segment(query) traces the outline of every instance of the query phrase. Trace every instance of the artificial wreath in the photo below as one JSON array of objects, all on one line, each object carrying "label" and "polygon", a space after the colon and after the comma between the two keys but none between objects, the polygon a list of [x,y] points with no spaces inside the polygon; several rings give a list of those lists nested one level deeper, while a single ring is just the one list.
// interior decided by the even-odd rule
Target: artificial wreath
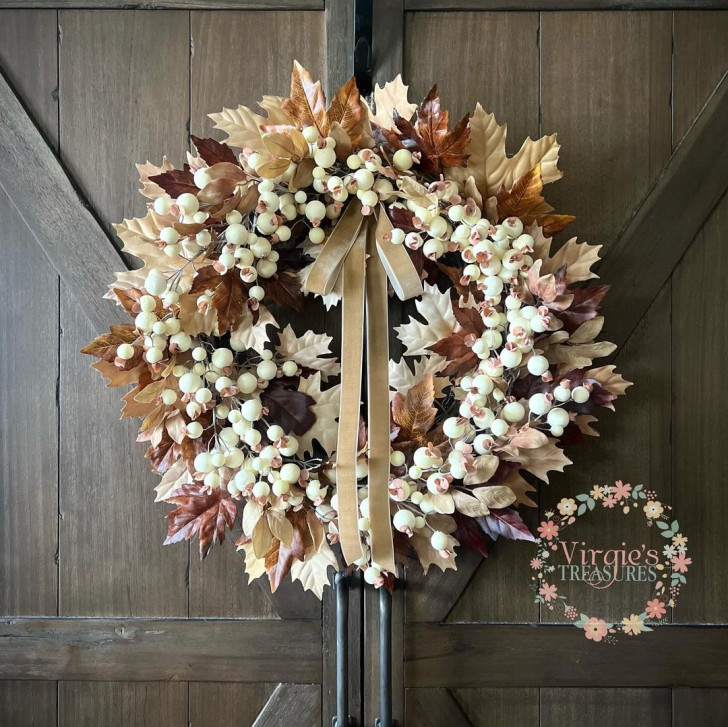
[{"label": "artificial wreath", "polygon": [[[398,564],[418,559],[422,567],[454,568],[459,544],[486,554],[497,537],[533,540],[516,507],[532,505],[533,482],[570,463],[560,447],[594,435],[595,410],[611,404],[629,385],[610,366],[592,367],[593,359],[610,354],[613,344],[595,341],[604,323],[597,310],[609,286],[587,285],[599,248],[569,240],[553,253],[550,239],[574,218],[556,213],[542,198],[542,186],[560,178],[556,135],[525,141],[515,157],[505,155],[506,129],[480,106],[451,126],[435,86],[419,106],[410,103],[401,78],[376,89],[368,106],[351,78],[327,106],[321,86],[296,62],[288,98],[264,96],[262,116],[243,106],[210,115],[226,142],[191,137],[197,151],[180,170],[168,163],[138,165],[148,213],[115,226],[125,252],[142,260],[142,268],[118,274],[108,293],[133,319],[97,338],[82,351],[100,359],[93,366],[114,386],[131,385],[121,416],[143,419],[138,438],[160,479],[156,499],[170,504],[167,544],[198,536],[202,557],[233,531],[251,580],[267,573],[273,591],[288,573],[320,597],[331,565],[360,567],[367,582],[391,587]],[[344,298],[344,388],[329,336],[295,328],[295,314],[321,298],[328,309]],[[386,363],[386,290],[415,300],[416,313],[396,329],[405,357]],[[369,419],[360,416],[361,355],[365,310],[371,368],[385,366],[383,396],[373,396],[369,371]]]}]

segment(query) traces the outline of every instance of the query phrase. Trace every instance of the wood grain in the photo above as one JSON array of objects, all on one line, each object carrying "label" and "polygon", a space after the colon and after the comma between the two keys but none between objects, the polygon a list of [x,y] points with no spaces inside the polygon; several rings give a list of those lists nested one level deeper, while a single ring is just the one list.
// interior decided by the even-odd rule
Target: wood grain
[{"label": "wood grain", "polygon": [[[57,611],[57,569],[58,419],[56,392],[58,372],[58,277],[32,236],[22,217],[4,192],[0,191],[0,223],[3,264],[0,268],[0,287],[4,294],[0,317],[0,614],[56,615]],[[0,63],[8,77],[24,98],[49,139],[57,139],[57,113],[52,91],[57,71],[55,13],[44,11],[6,11],[0,14]],[[36,453],[28,457],[29,442]],[[33,330],[33,336],[20,333]]]},{"label": "wood grain", "polygon": [[450,691],[474,727],[537,727],[539,723],[539,689],[530,688],[486,688],[451,689]]},{"label": "wood grain", "polygon": [[151,683],[115,682],[64,681],[59,683],[58,699],[60,720],[57,727],[97,727],[102,724],[106,727],[127,727],[131,725],[142,727],[179,727],[187,722],[187,685],[178,681],[164,684]]},{"label": "wood grain", "polygon": [[405,8],[409,11],[434,11],[478,10],[547,11],[565,10],[574,11],[645,10],[666,10],[683,8],[691,10],[710,8],[727,8],[728,4],[723,0],[405,0]]},{"label": "wood grain", "polygon": [[55,681],[39,681],[35,682],[19,681],[1,681],[0,686],[0,724],[12,727],[43,727],[57,724],[57,713],[56,709],[57,695],[57,685]]},{"label": "wood grain", "polygon": [[192,682],[189,686],[189,702],[190,706],[189,721],[192,727],[219,727],[229,725],[251,725],[265,706],[277,685],[268,683],[252,684],[206,682],[200,683]]},{"label": "wood grain", "polygon": [[692,727],[696,724],[720,724],[728,713],[728,689],[705,689],[681,687],[673,689],[673,727]]},{"label": "wood grain", "polygon": [[719,285],[714,284],[716,272],[728,269],[725,235],[728,228],[728,194],[725,195],[693,243],[673,276],[673,452],[672,461],[674,485],[673,503],[682,529],[689,539],[689,554],[693,561],[689,573],[689,583],[675,613],[675,620],[681,622],[728,622],[728,582],[723,565],[728,554],[728,543],[725,537],[724,515],[728,506],[728,494],[725,487],[725,439],[717,422],[728,404],[728,391],[715,383],[721,375],[726,354],[726,338],[728,334]]},{"label": "wood grain", "polygon": [[[64,615],[153,616],[182,616],[188,613],[186,582],[188,550],[185,546],[164,547],[166,505],[153,506],[153,488],[158,482],[135,439],[138,421],[114,421],[123,390],[105,388],[96,371],[89,369],[90,359],[77,353],[95,335],[80,307],[64,288],[61,303],[61,439],[60,613]],[[180,162],[186,144],[188,29],[186,13],[64,11],[59,15],[63,34],[60,76],[62,155],[90,195],[104,226],[144,209],[144,201],[138,194],[132,160],[160,159],[164,151]],[[105,286],[113,277],[106,272],[99,282]]]},{"label": "wood grain", "polygon": [[472,723],[468,720],[451,694],[447,689],[438,688],[430,689],[407,689],[406,694],[406,701],[407,725],[414,727],[438,727],[446,723],[450,727],[473,727]]},{"label": "wood grain", "polygon": [[599,726],[604,727],[622,727],[626,725],[640,725],[640,727],[662,727],[671,724],[672,711],[671,706],[671,691],[667,689],[541,689],[541,727],[559,727],[564,724],[573,727],[591,727],[594,723],[594,716],[598,714]]},{"label": "wood grain", "polygon": [[0,652],[0,679],[53,679],[95,681],[225,681],[248,682],[290,681],[305,683],[319,682],[321,678],[321,625],[312,621],[162,619],[62,619],[12,619],[0,623],[0,638],[4,647]]},{"label": "wood grain", "polygon": [[302,725],[317,725],[321,719],[321,706],[320,689],[319,685],[295,684],[279,684],[251,727],[292,727]]},{"label": "wood grain", "polygon": [[[709,687],[728,687],[728,663],[723,657],[728,646],[728,628],[662,626],[641,641],[625,637],[607,649],[588,649],[582,634],[573,626],[537,626],[458,624],[410,624],[405,631],[405,686],[410,687],[610,687],[639,685],[646,687],[678,685]],[[488,663],[498,653],[497,667],[487,669],[482,666]],[[558,654],[558,668],[555,668],[554,654]],[[527,646],[514,648],[519,643]]]}]

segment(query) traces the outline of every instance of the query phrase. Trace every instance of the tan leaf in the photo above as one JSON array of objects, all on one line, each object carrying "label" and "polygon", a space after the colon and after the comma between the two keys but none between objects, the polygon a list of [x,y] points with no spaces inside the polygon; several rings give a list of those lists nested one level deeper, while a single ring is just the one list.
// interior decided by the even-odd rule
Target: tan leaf
[{"label": "tan leaf", "polygon": [[577,414],[574,421],[581,433],[587,436],[600,437],[599,432],[590,426],[592,422],[598,422],[597,417],[586,414]]},{"label": "tan leaf", "polygon": [[304,589],[312,591],[320,600],[323,596],[323,589],[330,584],[329,568],[337,568],[336,557],[324,538],[317,549],[311,548],[307,551],[304,561],[296,560],[291,564],[290,572],[292,579],[300,581]]},{"label": "tan leaf", "polygon": [[550,438],[548,443],[542,447],[529,450],[521,450],[513,454],[504,454],[504,460],[520,463],[520,468],[526,470],[548,484],[548,471],[563,471],[564,467],[572,463],[555,444],[556,440]]},{"label": "tan leaf", "polygon": [[427,502],[434,508],[436,513],[447,515],[454,513],[455,507],[452,493],[446,492],[444,493],[427,493]]},{"label": "tan leaf", "polygon": [[169,161],[164,155],[161,167],[148,161],[144,164],[137,164],[135,165],[139,173],[139,180],[142,185],[140,192],[145,197],[149,199],[156,199],[166,194],[165,190],[156,183],[149,180],[152,177],[174,169],[173,165]]},{"label": "tan leaf", "polygon": [[584,368],[590,366],[594,358],[608,357],[616,349],[616,345],[610,342],[604,341],[594,343],[571,345],[559,345],[551,346],[548,351],[548,357],[550,362],[562,364],[565,370],[576,368]]},{"label": "tan leaf", "polygon": [[261,354],[270,340],[267,331],[267,326],[271,325],[278,329],[278,324],[266,306],[260,305],[258,311],[258,319],[255,324],[250,310],[246,304],[241,311],[240,325],[231,333],[230,342],[231,348],[237,351],[253,349]]},{"label": "tan leaf", "polygon": [[245,554],[245,569],[249,582],[254,580],[260,577],[266,573],[265,563],[265,559],[260,557],[256,556],[252,542],[249,542],[238,546],[238,550],[243,550]]},{"label": "tan leaf", "polygon": [[587,243],[578,243],[575,236],[562,245],[553,257],[543,259],[542,269],[543,273],[554,273],[562,267],[566,265],[566,285],[599,277],[591,271],[591,267],[600,259],[598,254],[602,246],[594,246]]},{"label": "tan leaf", "polygon": [[527,449],[532,449],[540,447],[546,444],[548,440],[545,434],[536,428],[529,426],[524,426],[510,439],[509,444],[518,448]]},{"label": "tan leaf", "polygon": [[577,328],[570,336],[569,340],[572,345],[590,343],[594,341],[601,331],[604,323],[604,317],[600,316],[586,321]]},{"label": "tan leaf", "polygon": [[484,487],[476,488],[472,490],[473,495],[482,502],[489,508],[499,509],[507,507],[515,502],[516,498],[516,494],[507,486],[503,485],[495,485]]},{"label": "tan leaf", "polygon": [[480,499],[472,495],[460,490],[453,490],[452,494],[456,510],[469,517],[475,517],[484,516],[489,513],[489,507]]},{"label": "tan leaf", "polygon": [[164,473],[159,483],[154,489],[156,493],[155,502],[163,501],[167,499],[178,489],[182,486],[192,484],[192,479],[184,460],[179,459]]},{"label": "tan leaf", "polygon": [[268,525],[274,537],[281,541],[284,545],[289,546],[293,538],[293,527],[290,521],[286,518],[285,513],[277,510],[270,509],[266,511],[266,516],[268,521]]},{"label": "tan leaf", "polygon": [[[417,555],[423,570],[426,575],[430,566],[435,565],[443,571],[450,569],[456,570],[455,558],[452,556],[446,558],[433,548],[430,542],[430,538],[415,531],[409,541]],[[450,543],[453,548],[457,544],[456,540],[450,536]]]},{"label": "tan leaf", "polygon": [[260,517],[254,527],[252,537],[253,548],[257,557],[264,558],[269,551],[273,542],[273,536],[266,517]]},{"label": "tan leaf", "polygon": [[389,361],[389,385],[392,390],[390,398],[393,396],[393,392],[398,392],[403,395],[412,387],[422,380],[427,374],[432,374],[435,395],[435,399],[444,397],[444,389],[451,385],[450,378],[436,375],[445,367],[445,361],[443,357],[434,354],[432,355],[419,357],[410,362],[403,357],[399,362]]},{"label": "tan leaf", "polygon": [[288,160],[299,161],[307,156],[309,151],[308,143],[301,132],[297,129],[291,129],[283,132],[275,133],[265,133],[262,138],[268,152],[275,157]]},{"label": "tan leaf", "polygon": [[314,126],[322,137],[327,136],[328,122],[324,93],[320,81],[314,82],[309,72],[295,60],[291,80],[290,97],[282,101],[282,107],[286,114],[293,119],[300,128],[304,128],[308,126]]},{"label": "tan leaf", "polygon": [[454,533],[457,529],[457,524],[454,518],[450,515],[438,513],[429,513],[426,519],[427,524],[433,531],[435,530],[450,534]]},{"label": "tan leaf", "polygon": [[332,386],[321,392],[321,372],[317,372],[306,378],[301,378],[299,382],[298,391],[311,396],[316,403],[310,408],[316,419],[315,424],[304,434],[297,437],[301,453],[305,455],[312,452],[314,440],[318,441],[329,456],[336,450],[337,434],[337,420],[339,415],[340,385]]},{"label": "tan leaf", "polygon": [[277,158],[266,162],[256,169],[256,170],[261,177],[265,179],[274,179],[284,174],[290,165],[290,160]]},{"label": "tan leaf", "polygon": [[248,108],[242,105],[234,109],[224,108],[222,112],[209,114],[216,128],[221,130],[227,134],[226,142],[230,145],[240,148],[250,148],[260,153],[265,151],[260,126],[268,122],[263,117],[253,112]]},{"label": "tan leaf", "polygon": [[503,480],[503,484],[513,491],[516,497],[515,501],[516,505],[521,504],[531,507],[538,507],[537,503],[530,498],[528,493],[532,492],[536,492],[536,488],[531,485],[523,478],[518,470],[514,470]]},{"label": "tan leaf", "polygon": [[402,81],[401,73],[394,80],[387,83],[382,87],[376,85],[373,94],[373,100],[376,114],[372,114],[370,109],[370,118],[372,122],[385,129],[395,129],[393,118],[394,110],[401,117],[407,120],[411,119],[418,106],[409,102],[407,96],[408,87]]},{"label": "tan leaf", "polygon": [[263,506],[252,500],[246,502],[243,512],[242,519],[242,528],[245,535],[252,537],[256,525],[262,516],[263,514]]},{"label": "tan leaf", "polygon": [[395,328],[399,339],[406,347],[405,354],[409,356],[432,355],[429,347],[450,336],[458,326],[449,292],[441,292],[436,286],[424,283],[422,296],[414,301],[418,314],[425,322],[423,323],[411,316],[409,322]]},{"label": "tan leaf", "polygon": [[589,370],[585,373],[585,377],[594,379],[598,382],[611,393],[619,396],[625,394],[627,388],[632,385],[632,382],[626,381],[620,374],[616,373],[614,365],[607,365]]},{"label": "tan leaf", "polygon": [[475,471],[466,475],[464,482],[467,486],[486,482],[494,475],[499,463],[499,458],[494,455],[480,455],[475,457],[474,461]]},{"label": "tan leaf", "polygon": [[326,380],[330,376],[335,376],[340,372],[340,367],[336,359],[331,357],[330,343],[333,339],[325,334],[317,334],[309,330],[299,337],[295,333],[290,324],[278,334],[279,340],[276,350],[283,359],[295,361],[300,367],[313,369],[320,372],[322,380]]}]

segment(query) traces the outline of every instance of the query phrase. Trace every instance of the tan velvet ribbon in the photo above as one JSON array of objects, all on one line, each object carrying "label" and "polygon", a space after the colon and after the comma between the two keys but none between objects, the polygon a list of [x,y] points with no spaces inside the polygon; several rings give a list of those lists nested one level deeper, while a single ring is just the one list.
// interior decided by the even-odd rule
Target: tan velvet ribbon
[{"label": "tan velvet ribbon", "polygon": [[370,541],[372,562],[382,569],[393,572],[395,568],[388,493],[390,440],[389,431],[388,338],[389,334],[388,317],[387,278],[400,299],[405,300],[422,294],[421,280],[405,249],[383,238],[393,227],[382,207],[374,215],[363,217],[361,205],[357,199],[350,202],[322,249],[309,274],[307,288],[324,296],[331,292],[340,276],[342,280],[342,381],[336,463],[340,544],[345,560],[350,564],[364,556],[358,525],[358,506],[356,469],[360,403],[363,366],[364,326],[366,317],[368,422],[369,451],[368,462]]}]

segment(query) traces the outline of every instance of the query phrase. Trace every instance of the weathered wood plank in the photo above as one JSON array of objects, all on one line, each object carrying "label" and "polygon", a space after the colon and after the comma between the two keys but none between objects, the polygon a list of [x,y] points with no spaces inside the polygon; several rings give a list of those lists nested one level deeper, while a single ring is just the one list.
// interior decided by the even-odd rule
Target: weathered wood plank
[{"label": "weathered wood plank", "polygon": [[63,681],[59,683],[58,695],[59,715],[58,727],[128,727],[132,725],[163,727],[177,727],[187,723],[187,684],[180,682],[163,683]]},{"label": "weathered wood plank", "polygon": [[714,725],[720,724],[728,713],[728,689],[704,689],[679,687],[673,689],[673,727],[692,727],[697,724]]},{"label": "weathered wood plank", "polygon": [[[186,616],[188,612],[187,574],[188,548],[183,545],[163,547],[168,506],[154,503],[153,487],[159,482],[143,455],[144,447],[135,442],[138,420],[116,421],[123,389],[106,389],[97,372],[88,368],[92,360],[78,352],[95,335],[81,308],[64,287],[61,298],[61,434],[60,615],[107,616]],[[186,12],[103,11],[61,11],[60,17],[63,39],[60,74],[62,156],[87,191],[104,226],[146,209],[139,193],[133,161],[160,160],[164,152],[179,163],[187,145],[189,32]],[[105,271],[98,283],[104,286],[114,278]],[[104,316],[116,307],[107,302]]]},{"label": "weathered wood plank", "polygon": [[308,684],[279,684],[258,717],[251,727],[297,727],[301,725],[317,725],[321,720],[321,711],[320,686]]},{"label": "weathered wood plank", "polygon": [[[410,687],[521,687],[573,687],[590,686],[609,687],[641,685],[646,687],[679,685],[709,687],[728,687],[728,661],[724,658],[728,644],[728,628],[718,627],[662,626],[642,639],[623,638],[610,648],[587,648],[584,637],[572,626],[539,626],[460,624],[410,624],[405,631],[405,686]],[[499,655],[497,668],[483,669],[494,653]],[[559,669],[554,668],[553,656],[559,654]]]},{"label": "weathered wood plank", "polygon": [[451,692],[465,714],[475,727],[539,727],[539,690],[535,688],[486,688],[450,689]]},{"label": "weathered wood plank", "polygon": [[230,725],[251,725],[264,707],[277,685],[268,683],[258,684],[224,683],[207,682],[201,683],[189,683],[189,722],[192,727],[218,727]]},{"label": "weathered wood plank", "polygon": [[321,624],[311,621],[224,620],[174,619],[61,619],[12,619],[0,623],[0,679],[48,679],[94,681],[164,681],[168,680],[260,682],[283,681],[314,683],[321,680]]},{"label": "weathered wood plank", "polygon": [[725,537],[724,515],[728,506],[728,491],[725,486],[725,436],[720,424],[728,402],[728,390],[720,384],[724,361],[728,352],[728,325],[724,313],[725,305],[720,280],[728,269],[728,254],[725,243],[728,226],[728,193],[726,193],[695,240],[673,275],[673,336],[672,343],[674,375],[673,398],[672,460],[674,487],[673,503],[682,530],[689,538],[689,554],[693,562],[690,567],[689,582],[674,614],[674,620],[681,622],[728,622],[728,579],[723,564],[728,556],[728,543]]},{"label": "weathered wood plank", "polygon": [[[294,59],[298,59],[317,78],[322,72],[323,12],[192,12],[190,20],[193,53],[190,71],[190,128],[193,135],[223,137],[213,126],[207,114],[243,104],[252,108],[264,94],[287,95],[290,85],[290,74]],[[268,617],[274,614],[287,618],[320,618],[321,604],[315,596],[286,580],[274,595],[265,579],[258,580],[251,588],[245,586],[243,561],[233,548],[223,548],[214,559],[206,559],[204,564],[194,557],[190,570],[190,616],[227,616]],[[245,44],[233,55],[228,50],[237,45],[241,36],[246,38]],[[300,326],[305,327],[309,318],[298,316]],[[275,53],[276,63],[269,63],[271,51]],[[280,319],[282,326],[291,321]]]},{"label": "weathered wood plank", "polygon": [[374,75],[374,82],[382,85],[391,80],[403,71],[404,33],[404,0],[380,0],[374,3],[373,15],[372,59]]},{"label": "weathered wood plank", "polygon": [[56,725],[57,721],[56,709],[57,695],[57,682],[43,681],[32,682],[22,681],[2,681],[0,685],[0,724],[12,727],[43,727],[47,725]]},{"label": "weathered wood plank", "polygon": [[643,10],[704,9],[723,9],[728,8],[727,0],[405,0],[405,10],[410,11],[454,11],[458,10],[519,11],[556,11],[560,10],[571,11]]},{"label": "weathered wood plank", "polygon": [[439,727],[446,724],[450,727],[473,727],[472,723],[468,720],[451,694],[447,689],[440,688],[434,689],[406,689],[406,703],[407,725],[414,727]]},{"label": "weathered wood plank", "polygon": [[323,83],[327,99],[332,98],[333,93],[353,75],[354,14],[354,0],[339,0],[335,2],[325,2],[325,9],[324,64]]},{"label": "weathered wood plank", "polygon": [[157,10],[168,9],[191,10],[285,10],[291,11],[308,10],[323,10],[325,0],[162,0],[0,0],[0,8],[42,8],[75,9],[94,9]]},{"label": "weathered wood plank", "polygon": [[[0,284],[4,302],[0,312],[0,614],[53,615],[57,614],[57,554],[58,410],[56,391],[58,372],[58,277],[33,239],[22,217],[5,194],[0,190],[0,242],[3,263],[0,267]],[[5,11],[0,14],[0,64],[53,144],[57,138],[57,105],[53,95],[57,73],[55,13],[50,11]],[[34,442],[35,456],[28,456],[29,442]]]},{"label": "weathered wood plank", "polygon": [[74,188],[61,165],[25,111],[6,80],[0,74],[0,126],[3,130],[0,140],[0,186],[5,192],[54,267],[68,286],[97,330],[104,330],[110,323],[126,322],[126,316],[108,302],[101,299],[115,271],[123,270],[125,265],[87,208],[85,202]]},{"label": "weathered wood plank", "polygon": [[[612,288],[605,304],[606,322],[604,336],[620,346],[626,341],[690,245],[696,234],[727,188],[728,147],[725,143],[725,134],[728,127],[728,79],[725,77],[691,129],[686,135],[617,241],[607,253],[599,268],[600,276],[610,281]],[[674,224],[675,214],[679,213],[680,224]]]},{"label": "weathered wood plank", "polygon": [[541,727],[558,727],[565,725],[572,727],[591,727],[597,718],[600,727],[622,727],[626,725],[640,725],[640,727],[662,727],[671,724],[672,711],[671,706],[671,691],[667,689],[565,689],[541,689]]}]

